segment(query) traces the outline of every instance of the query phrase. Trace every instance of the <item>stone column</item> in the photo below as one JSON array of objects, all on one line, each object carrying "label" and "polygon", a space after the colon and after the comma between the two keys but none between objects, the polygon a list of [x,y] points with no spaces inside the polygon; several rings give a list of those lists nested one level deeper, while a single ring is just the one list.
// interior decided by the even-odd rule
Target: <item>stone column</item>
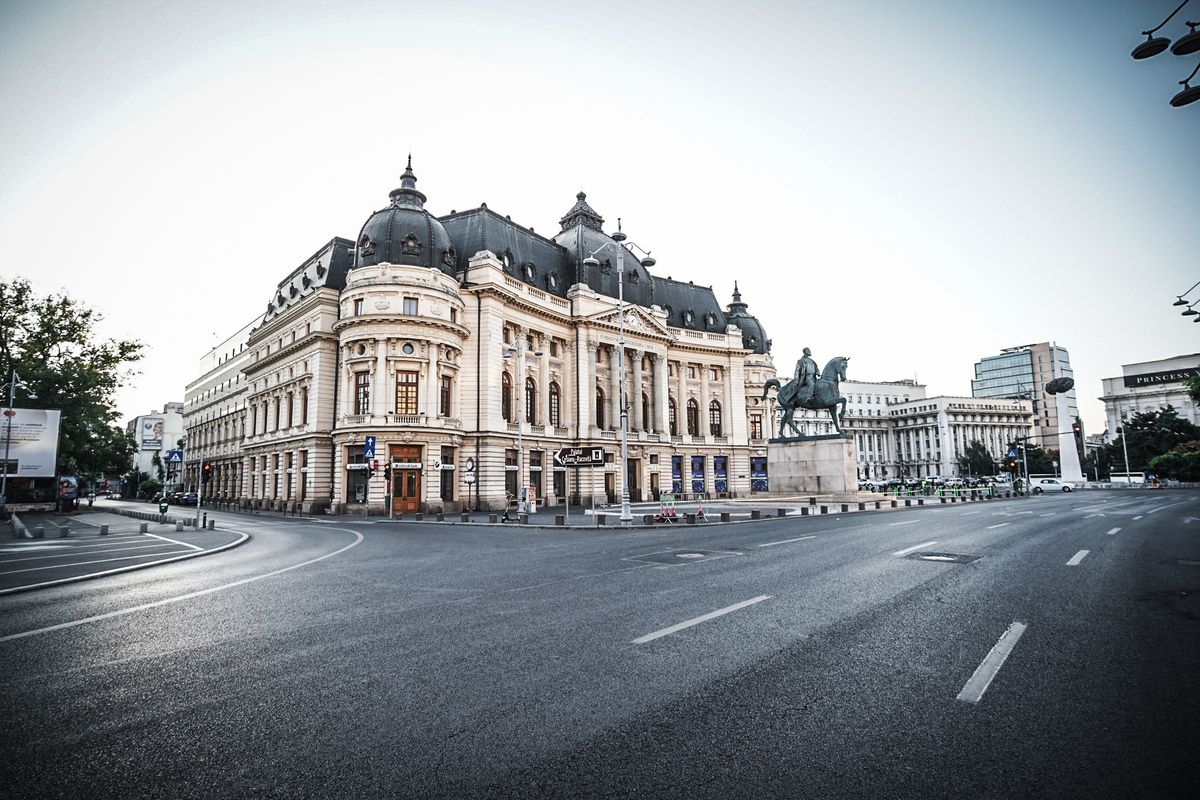
[{"label": "stone column", "polygon": [[661,434],[667,431],[667,398],[668,394],[667,377],[667,364],[665,356],[655,353],[650,355],[653,385],[653,419],[652,423],[654,431]]},{"label": "stone column", "polygon": [[438,363],[439,345],[430,343],[428,347],[428,358],[427,381],[424,408],[427,422],[437,417],[440,409],[438,404],[440,377],[438,373]]},{"label": "stone column", "polygon": [[699,404],[699,428],[701,435],[707,439],[711,434],[709,422],[708,407],[710,400],[709,394],[708,369],[706,365],[700,364],[700,382],[701,388]]},{"label": "stone column", "polygon": [[[549,342],[545,336],[541,336],[539,346],[542,354],[538,362],[538,411],[534,416],[539,425],[544,426],[550,424],[549,401],[549,385],[550,381],[549,360]],[[543,468],[549,476],[552,464],[544,464]]]},{"label": "stone column", "polygon": [[620,429],[620,395],[619,372],[619,348],[613,344],[610,348],[610,381],[609,420],[606,420],[609,429]]},{"label": "stone column", "polygon": [[632,367],[631,384],[632,388],[630,402],[631,421],[630,426],[630,432],[645,430],[645,421],[642,417],[642,352],[638,350],[627,350],[631,357]]},{"label": "stone column", "polygon": [[587,438],[590,434],[590,428],[594,422],[594,409],[596,380],[595,376],[596,348],[595,344],[584,331],[574,357],[578,360],[579,383],[575,388],[579,429],[574,433],[577,438]]},{"label": "stone column", "polygon": [[376,354],[374,372],[372,379],[370,405],[372,415],[378,417],[386,415],[391,407],[387,400],[387,389],[388,385],[387,374],[387,339],[381,338],[376,340]]},{"label": "stone column", "polygon": [[682,359],[678,364],[677,378],[678,382],[678,395],[676,399],[676,418],[678,435],[683,435],[688,433],[687,424],[687,379],[686,377],[687,365]]}]

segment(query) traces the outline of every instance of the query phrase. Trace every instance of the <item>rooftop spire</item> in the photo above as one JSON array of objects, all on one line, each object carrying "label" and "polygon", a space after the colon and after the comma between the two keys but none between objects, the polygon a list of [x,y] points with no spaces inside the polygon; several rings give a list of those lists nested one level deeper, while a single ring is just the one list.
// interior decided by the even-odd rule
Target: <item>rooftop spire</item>
[{"label": "rooftop spire", "polygon": [[579,224],[597,231],[602,231],[604,220],[586,201],[586,194],[581,190],[576,196],[577,202],[560,220],[561,229],[565,231]]},{"label": "rooftop spire", "polygon": [[389,195],[394,205],[402,205],[421,209],[427,197],[416,189],[417,178],[412,170],[411,153],[409,153],[406,168],[401,178],[401,187],[393,190]]}]

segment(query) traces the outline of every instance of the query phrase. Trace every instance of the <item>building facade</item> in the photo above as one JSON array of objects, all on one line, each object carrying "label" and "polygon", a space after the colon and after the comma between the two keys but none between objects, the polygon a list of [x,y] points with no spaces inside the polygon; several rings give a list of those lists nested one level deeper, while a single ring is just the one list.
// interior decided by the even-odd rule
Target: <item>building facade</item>
[{"label": "building facade", "polygon": [[[957,462],[971,441],[980,441],[996,463],[1000,462],[1007,452],[1009,444],[1032,433],[1032,401],[942,396],[928,397],[926,387],[911,380],[885,382],[842,381],[841,391],[848,401],[843,427],[854,440],[860,481],[900,478],[967,477]],[[812,434],[833,432],[824,412],[808,412],[814,415]]]},{"label": "building facade", "polygon": [[[1058,449],[1060,424],[1055,397],[1045,391],[1045,384],[1056,378],[1074,378],[1067,350],[1051,341],[1003,349],[999,355],[985,357],[975,364],[975,377],[971,383],[972,396],[978,398],[1029,399],[1032,404],[1035,443],[1047,449]],[[1067,429],[1079,414],[1075,388],[1067,393],[1069,419],[1064,422]]]},{"label": "building facade", "polygon": [[156,457],[162,468],[164,487],[169,490],[176,487],[182,479],[177,470],[167,467],[168,450],[176,449],[178,441],[185,435],[185,424],[183,416],[185,404],[178,402],[164,403],[162,411],[137,416],[126,423],[126,432],[134,437],[136,448],[133,461],[134,469],[147,474],[154,480],[159,480],[159,466],[155,463]]},{"label": "building facade", "polygon": [[[710,288],[654,276],[619,235],[604,234],[603,219],[579,193],[553,237],[544,237],[485,206],[439,217],[427,211],[410,164],[386,206],[369,217],[355,240],[333,238],[277,284],[263,316],[246,332],[245,345],[190,385],[189,441],[197,440],[195,464],[215,457],[220,495],[247,507],[365,513],[494,509],[507,505],[523,483],[540,503],[616,501],[621,490],[619,444],[623,395],[629,430],[628,484],[632,501],[649,499],[667,491],[742,494],[764,489],[771,407],[760,390],[775,371],[765,331],[734,287],[733,302],[723,309]],[[591,468],[559,467],[553,455],[563,447],[597,448],[605,452],[605,464]]]},{"label": "building facade", "polygon": [[1183,417],[1200,426],[1200,410],[1187,393],[1183,382],[1200,372],[1200,353],[1146,362],[1122,365],[1122,376],[1102,379],[1103,395],[1099,398],[1104,404],[1109,442],[1117,436],[1116,432],[1123,422],[1138,412],[1157,411],[1170,405]]}]

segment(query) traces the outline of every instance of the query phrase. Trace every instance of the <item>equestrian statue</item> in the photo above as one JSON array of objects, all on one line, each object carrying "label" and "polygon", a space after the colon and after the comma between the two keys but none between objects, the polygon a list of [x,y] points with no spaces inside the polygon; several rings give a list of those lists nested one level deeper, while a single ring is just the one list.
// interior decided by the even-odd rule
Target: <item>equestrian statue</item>
[{"label": "equestrian statue", "polygon": [[839,380],[845,380],[848,357],[839,356],[830,360],[819,374],[809,348],[804,347],[802,357],[797,363],[793,379],[781,386],[779,380],[772,378],[765,383],[762,397],[766,399],[769,389],[773,387],[777,390],[776,400],[782,412],[778,437],[783,439],[786,425],[798,438],[804,436],[794,423],[794,414],[797,408],[828,411],[839,434],[844,433],[841,423],[846,410],[846,398],[839,394]]}]

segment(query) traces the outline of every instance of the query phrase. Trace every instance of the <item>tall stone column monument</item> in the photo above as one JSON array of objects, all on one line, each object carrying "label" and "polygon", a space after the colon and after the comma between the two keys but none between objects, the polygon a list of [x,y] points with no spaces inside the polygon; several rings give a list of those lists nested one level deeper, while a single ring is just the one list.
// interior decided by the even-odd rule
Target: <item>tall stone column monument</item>
[{"label": "tall stone column monument", "polygon": [[1068,482],[1081,482],[1085,480],[1083,474],[1070,417],[1067,394],[1074,386],[1073,378],[1063,378],[1053,379],[1045,385],[1046,392],[1055,398],[1058,422],[1058,444],[1061,479]]}]

